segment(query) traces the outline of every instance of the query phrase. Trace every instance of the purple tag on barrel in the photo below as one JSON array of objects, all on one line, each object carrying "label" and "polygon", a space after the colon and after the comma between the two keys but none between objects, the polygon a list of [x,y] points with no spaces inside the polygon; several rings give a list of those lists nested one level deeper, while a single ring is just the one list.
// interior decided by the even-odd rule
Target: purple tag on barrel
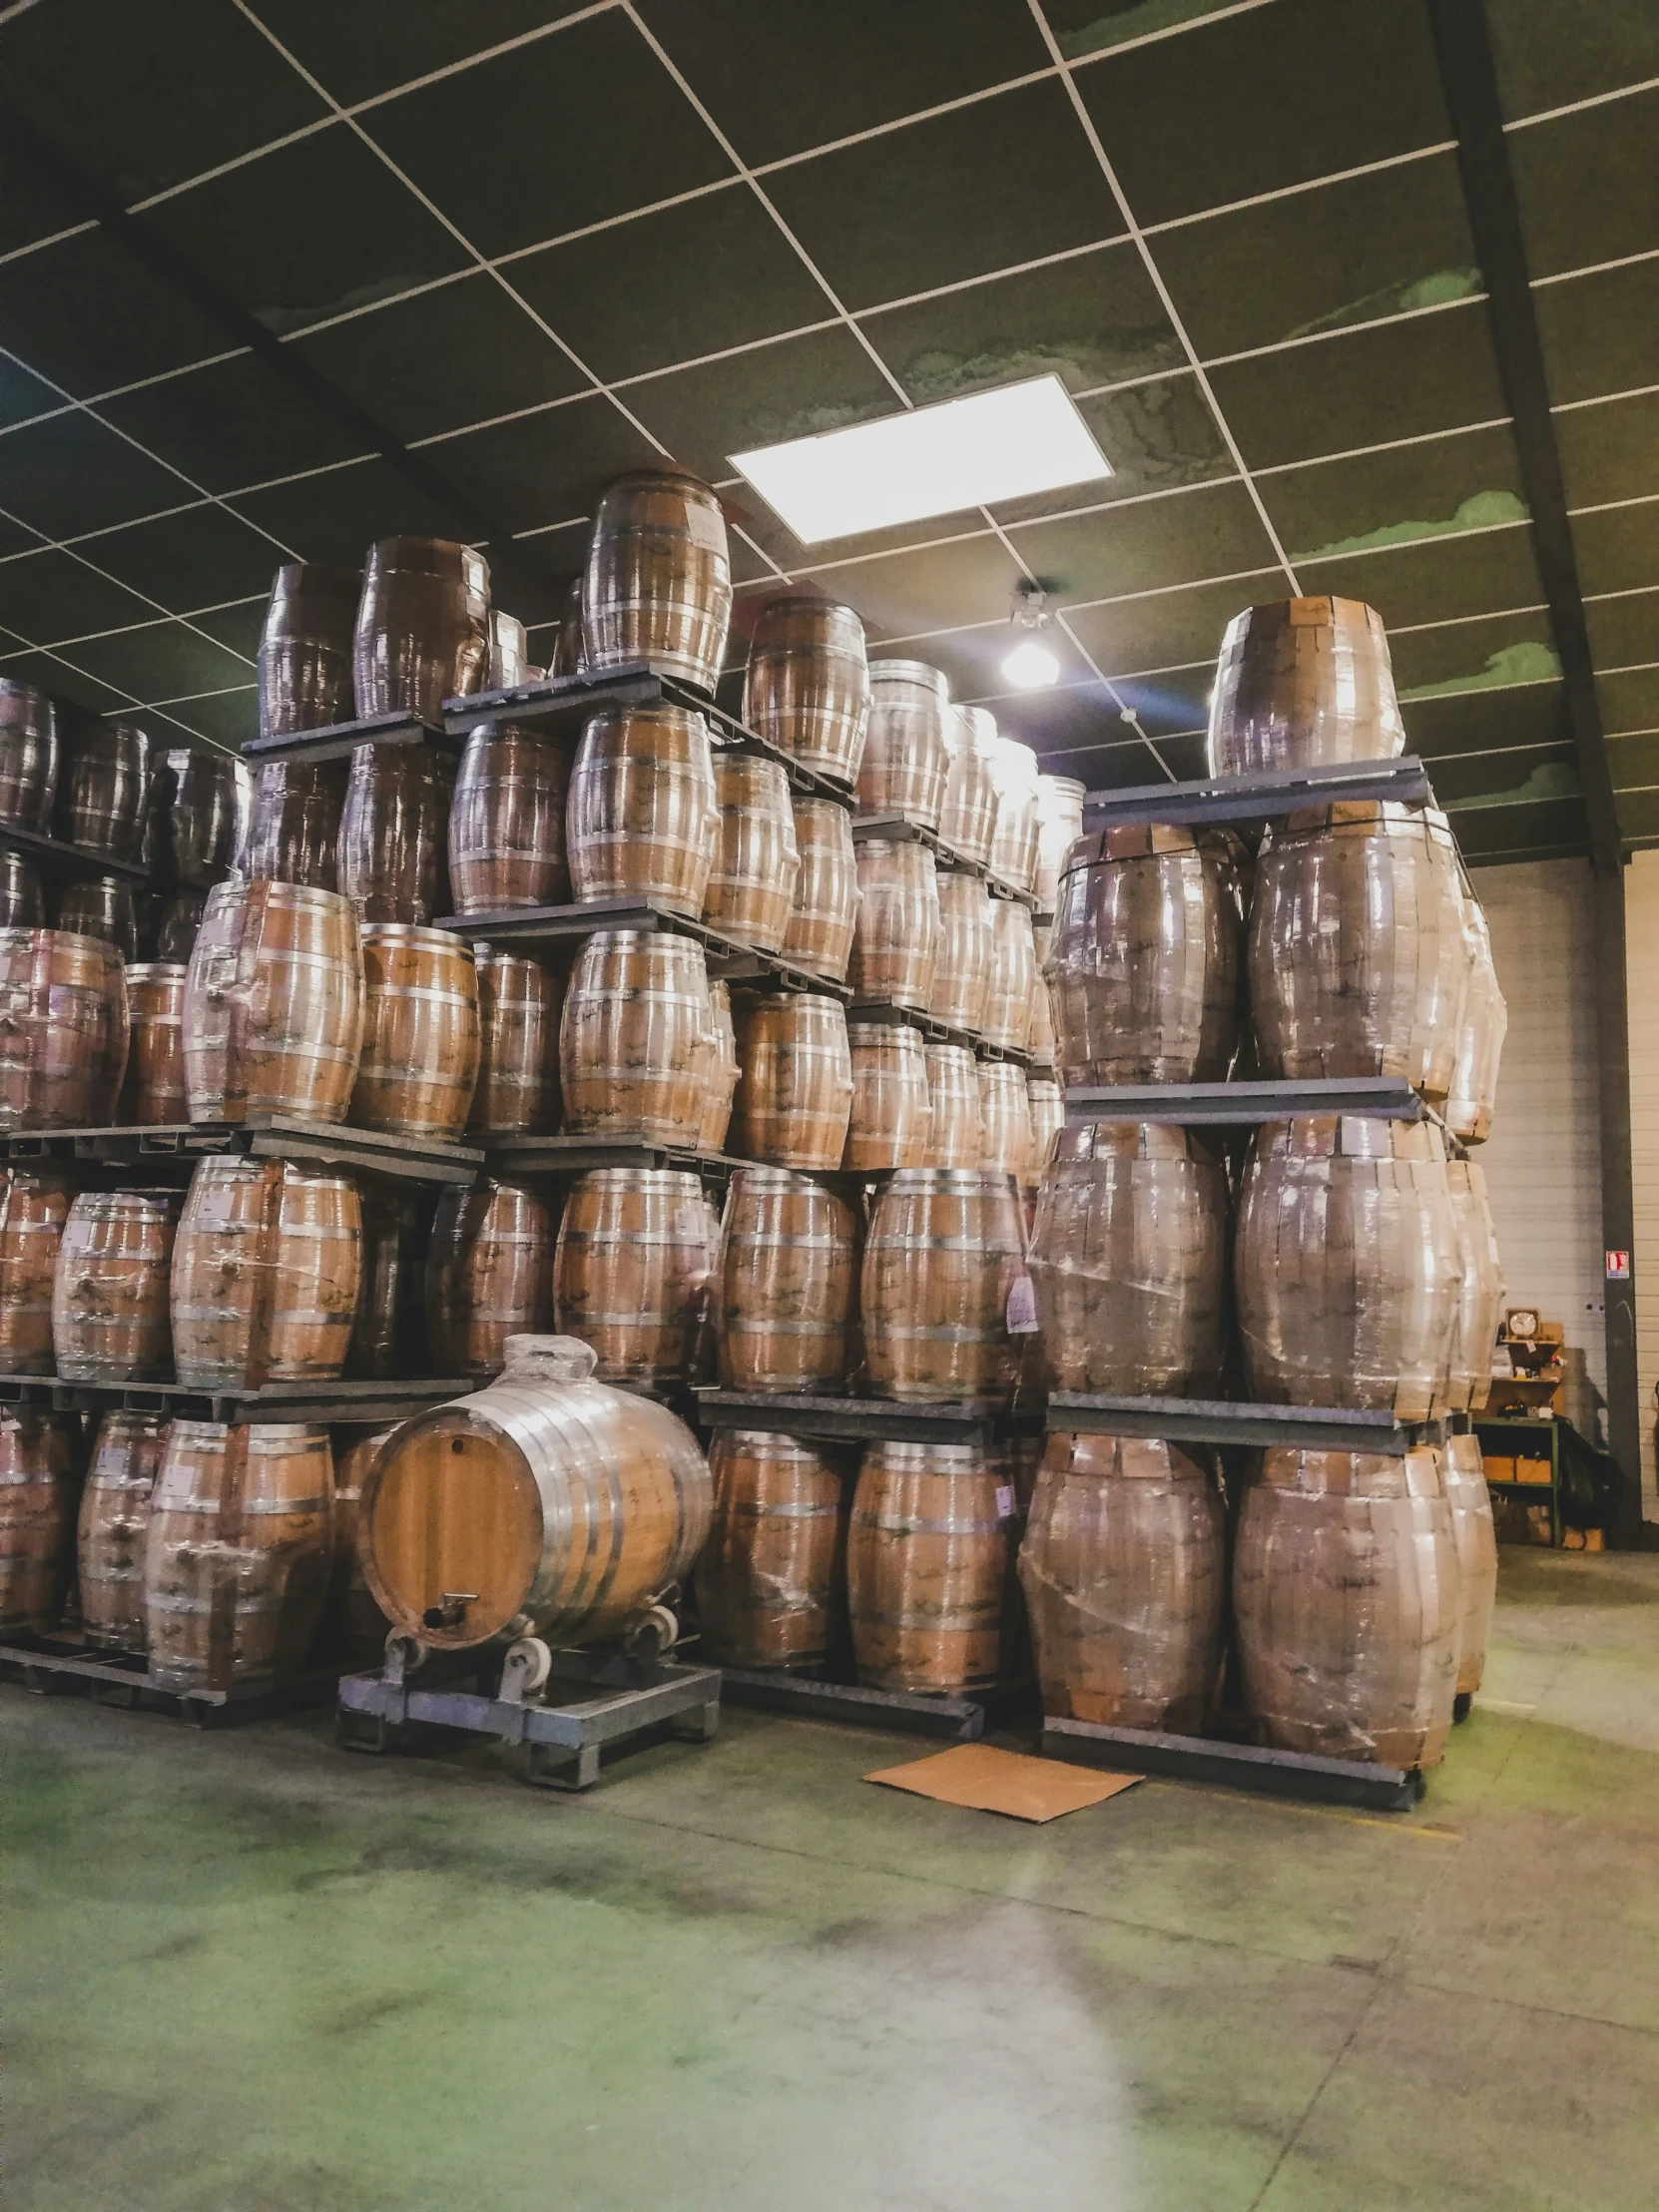
[{"label": "purple tag on barrel", "polygon": [[1021,1274],[1013,1279],[1009,1289],[1006,1308],[1006,1329],[1009,1334],[1034,1334],[1039,1332],[1033,1282],[1028,1274]]}]

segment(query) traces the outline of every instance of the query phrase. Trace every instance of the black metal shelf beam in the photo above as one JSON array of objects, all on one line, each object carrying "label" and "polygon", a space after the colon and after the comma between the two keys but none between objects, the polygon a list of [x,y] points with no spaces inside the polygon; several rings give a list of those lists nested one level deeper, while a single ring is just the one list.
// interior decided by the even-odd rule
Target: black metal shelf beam
[{"label": "black metal shelf beam", "polygon": [[1411,755],[1397,759],[1341,765],[1327,768],[1274,771],[1247,777],[1206,777],[1199,780],[1089,793],[1082,802],[1086,831],[1144,825],[1187,827],[1266,820],[1308,808],[1348,800],[1378,800],[1408,804],[1433,803],[1432,789],[1421,761]]},{"label": "black metal shelf beam", "polygon": [[1192,1443],[1362,1451],[1400,1456],[1428,1431],[1430,1424],[1401,1424],[1390,1411],[1247,1403],[1230,1401],[1058,1391],[1047,1399],[1046,1424],[1050,1431],[1129,1435]]},{"label": "black metal shelf beam", "polygon": [[984,1733],[986,1714],[982,1703],[962,1697],[917,1695],[819,1681],[781,1671],[722,1668],[722,1704],[790,1714],[796,1716],[962,1742],[978,1740]]},{"label": "black metal shelf beam", "polygon": [[1136,1730],[1047,1716],[1043,1727],[1042,1750],[1048,1756],[1096,1767],[1250,1790],[1269,1795],[1382,1811],[1410,1811],[1423,1793],[1420,1771],[1313,1756],[1219,1740]]},{"label": "black metal shelf beam", "polygon": [[256,766],[272,761],[316,764],[349,758],[361,745],[404,748],[434,745],[452,753],[457,748],[454,740],[443,727],[398,710],[296,733],[251,738],[243,747],[244,756]]},{"label": "black metal shelf beam", "polygon": [[445,916],[434,925],[474,941],[502,945],[527,945],[584,938],[602,931],[663,931],[692,937],[704,945],[711,974],[734,980],[752,979],[796,992],[829,995],[845,1001],[851,996],[847,986],[731,938],[696,921],[634,900],[615,899],[503,910],[490,914]]},{"label": "black metal shelf beam", "polygon": [[861,1442],[887,1440],[965,1444],[988,1443],[996,1432],[1011,1425],[1027,1426],[1002,1403],[915,1402],[792,1393],[770,1395],[701,1386],[696,1393],[702,1419],[709,1427],[771,1430],[797,1436]]},{"label": "black metal shelf beam", "polygon": [[1064,1096],[1067,1122],[1134,1121],[1190,1126],[1249,1126],[1300,1115],[1352,1116],[1412,1122],[1439,1118],[1403,1079],[1385,1078],[1315,1078],[1276,1082],[1255,1081],[1183,1084],[1067,1087]]},{"label": "black metal shelf beam", "polygon": [[123,859],[102,850],[43,835],[19,826],[0,822],[0,846],[9,846],[28,856],[40,866],[61,873],[71,872],[104,874],[133,885],[148,886],[152,879],[151,870],[140,862]]},{"label": "black metal shelf beam", "polygon": [[1036,1065],[1030,1052],[995,1045],[977,1034],[955,1028],[918,1009],[882,1000],[854,999],[847,1009],[847,1022],[914,1027],[927,1041],[966,1047],[980,1059],[1008,1061],[1026,1069]]},{"label": "black metal shelf beam", "polygon": [[512,1178],[565,1177],[609,1167],[675,1170],[722,1178],[740,1168],[757,1164],[730,1156],[628,1136],[579,1133],[575,1134],[486,1137],[482,1140],[488,1172]]},{"label": "black metal shelf beam", "polygon": [[0,1135],[0,1156],[11,1162],[58,1161],[160,1170],[168,1166],[192,1168],[203,1158],[242,1155],[341,1168],[401,1181],[471,1186],[483,1165],[483,1151],[476,1147],[392,1135],[289,1116],[263,1116],[243,1124],[210,1123],[88,1127],[41,1131],[12,1131]]},{"label": "black metal shelf beam", "polygon": [[855,843],[875,839],[903,842],[917,841],[933,854],[937,863],[948,871],[966,873],[984,882],[992,895],[1028,907],[1039,923],[1051,921],[1053,916],[1040,911],[1035,895],[1022,889],[944,840],[936,831],[895,812],[872,816],[856,816],[850,826]]},{"label": "black metal shelf beam", "polygon": [[400,1379],[383,1381],[274,1382],[254,1389],[224,1391],[173,1382],[137,1382],[104,1384],[66,1381],[53,1376],[0,1374],[0,1402],[49,1405],[55,1410],[84,1412],[115,1408],[227,1422],[260,1421],[318,1424],[377,1424],[400,1420],[481,1386],[467,1379]]}]

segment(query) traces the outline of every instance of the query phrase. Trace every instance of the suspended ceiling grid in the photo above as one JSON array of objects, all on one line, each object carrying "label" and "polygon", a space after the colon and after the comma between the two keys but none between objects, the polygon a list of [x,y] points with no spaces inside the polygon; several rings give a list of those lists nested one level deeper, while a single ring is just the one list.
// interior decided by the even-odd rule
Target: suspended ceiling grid
[{"label": "suspended ceiling grid", "polygon": [[[849,600],[879,643],[935,662],[1061,771],[1111,786],[1196,774],[1219,634],[1240,605],[1297,590],[1364,597],[1388,623],[1407,724],[1472,858],[1582,851],[1587,840],[1544,597],[1422,0],[635,0],[578,8],[505,0],[456,7],[369,0],[37,0],[0,13],[3,99],[232,300],[492,515],[539,576],[498,594],[536,626],[550,622],[605,477],[666,455],[722,484],[735,529],[739,620],[788,583]],[[0,669],[166,735],[234,748],[253,730],[254,648],[276,562],[349,558],[396,529],[478,535],[142,265],[0,142]],[[1649,0],[1488,0],[1488,13],[1623,834],[1659,843],[1659,15]],[[1052,369],[1071,389],[1115,471],[1111,482],[808,549],[732,474],[731,452]],[[1029,578],[1052,591],[1063,679],[1050,694],[1001,695],[1010,597]]]}]

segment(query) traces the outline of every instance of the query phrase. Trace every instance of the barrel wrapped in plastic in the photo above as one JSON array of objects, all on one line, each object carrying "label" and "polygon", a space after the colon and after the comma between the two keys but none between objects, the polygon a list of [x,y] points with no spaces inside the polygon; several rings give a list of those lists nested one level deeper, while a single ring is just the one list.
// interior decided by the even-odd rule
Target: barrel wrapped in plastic
[{"label": "barrel wrapped in plastic", "polygon": [[897,1168],[920,1168],[929,1164],[930,1108],[925,1053],[921,1031],[909,1025],[852,1022],[847,1028],[853,1084],[851,1111],[841,1165],[849,1171],[878,1173]]},{"label": "barrel wrapped in plastic", "polygon": [[840,1166],[850,1119],[853,1085],[847,1021],[840,1000],[817,993],[746,994],[734,1010],[740,1067],[729,1138],[730,1149],[740,1157],[797,1170],[829,1170]]},{"label": "barrel wrapped in plastic", "polygon": [[1266,1452],[1260,1474],[1245,1490],[1236,1542],[1233,1595],[1247,1709],[1266,1743],[1298,1753],[1410,1768],[1432,1766],[1443,1756],[1456,1687],[1461,1597],[1457,1548],[1439,1452],[1423,1445],[1400,1456],[1280,1448]]},{"label": "barrel wrapped in plastic", "polygon": [[1017,1186],[1012,1176],[994,1171],[899,1170],[883,1187],[875,1208],[863,1256],[860,1300],[871,1393],[903,1400],[986,1400],[1006,1394],[1016,1379],[1015,1339],[1008,1330],[1009,1297],[1024,1272],[1024,1238]]},{"label": "barrel wrapped in plastic", "polygon": [[999,805],[995,765],[997,730],[994,718],[985,708],[953,706],[944,724],[947,770],[938,828],[939,838],[956,852],[983,868],[990,864]]},{"label": "barrel wrapped in plastic", "polygon": [[66,1382],[107,1384],[171,1380],[174,1357],[169,1325],[169,1272],[179,1215],[176,1195],[164,1191],[83,1191],[73,1202],[59,1245],[52,1295],[52,1323],[57,1375]]},{"label": "barrel wrapped in plastic", "polygon": [[918,843],[872,836],[856,843],[856,864],[859,900],[847,976],[855,999],[873,1000],[926,1012],[930,1002],[941,931],[937,873],[933,854]]},{"label": "barrel wrapped in plastic", "polygon": [[859,1680],[870,1687],[909,1693],[946,1695],[993,1687],[1006,1672],[1012,1623],[1010,1562],[1014,1502],[990,1459],[977,1446],[885,1441],[867,1445],[853,1498],[847,1541],[848,1610]]},{"label": "barrel wrapped in plastic", "polygon": [[1443,1472],[1459,1566],[1459,1626],[1456,1695],[1471,1696],[1481,1685],[1495,1599],[1498,1565],[1494,1521],[1479,1441],[1473,1433],[1453,1433],[1446,1437]]},{"label": "barrel wrapped in plastic", "polygon": [[0,1374],[51,1374],[55,1368],[52,1319],[55,1273],[62,1237],[75,1196],[72,1182],[58,1171],[21,1164],[7,1169],[0,1191]]},{"label": "barrel wrapped in plastic", "polygon": [[970,1046],[927,1042],[925,1049],[930,1112],[928,1165],[940,1169],[975,1169],[981,1164],[984,1148],[977,1061]]},{"label": "barrel wrapped in plastic", "polygon": [[1455,1159],[1447,1162],[1447,1179],[1458,1246],[1460,1271],[1447,1367],[1448,1375],[1444,1403],[1449,1412],[1484,1408],[1490,1391],[1492,1356],[1502,1315],[1504,1284],[1482,1168],[1477,1162]]},{"label": "barrel wrapped in plastic", "polygon": [[1164,1440],[1059,1432],[1048,1437],[1018,1559],[1046,1714],[1105,1725],[1189,1734],[1202,1733],[1219,1689],[1226,1571],[1225,1519],[1221,1500],[1208,1470],[1188,1451]]},{"label": "barrel wrapped in plastic", "polygon": [[721,1430],[708,1453],[715,1494],[711,1527],[695,1576],[704,1652],[716,1663],[751,1669],[810,1672],[827,1659],[844,1595],[846,1526],[845,1481],[831,1448],[769,1431]]},{"label": "barrel wrapped in plastic", "polygon": [[1494,964],[1485,914],[1464,880],[1462,899],[1467,975],[1452,1078],[1444,1113],[1451,1134],[1468,1144],[1486,1141],[1491,1132],[1500,1060],[1507,1027],[1507,1009]]},{"label": "barrel wrapped in plastic", "polygon": [[123,1079],[129,1044],[129,1014],[123,962],[116,948],[106,940],[53,929],[0,928],[0,1003],[6,1010],[0,1037],[0,1129],[49,1129],[108,1123]]},{"label": "barrel wrapped in plastic", "polygon": [[581,1645],[621,1634],[682,1585],[706,1542],[714,1497],[708,1463],[686,1424],[654,1400],[597,1382],[592,1349],[566,1337],[527,1336],[508,1341],[506,1372],[491,1386],[407,1421],[393,1434],[364,1480],[359,1510],[359,1545],[368,1588],[396,1629],[439,1648],[471,1648],[506,1635],[538,1634],[559,1645]]},{"label": "barrel wrapped in plastic", "polygon": [[1210,711],[1207,751],[1212,775],[1239,775],[1393,758],[1402,752],[1404,740],[1383,624],[1375,611],[1360,601],[1325,596],[1284,600],[1247,608],[1230,623],[1221,648]]}]

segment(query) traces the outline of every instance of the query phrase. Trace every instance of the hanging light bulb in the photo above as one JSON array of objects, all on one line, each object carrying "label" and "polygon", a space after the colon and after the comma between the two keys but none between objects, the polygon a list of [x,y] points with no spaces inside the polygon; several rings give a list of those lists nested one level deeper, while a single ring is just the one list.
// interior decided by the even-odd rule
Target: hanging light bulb
[{"label": "hanging light bulb", "polygon": [[1038,640],[1050,621],[1046,608],[1046,591],[1035,583],[1022,584],[1015,595],[1010,618],[1017,635],[1015,643],[1000,667],[1004,679],[1017,690],[1032,690],[1054,686],[1060,674],[1060,663],[1052,651]]}]

